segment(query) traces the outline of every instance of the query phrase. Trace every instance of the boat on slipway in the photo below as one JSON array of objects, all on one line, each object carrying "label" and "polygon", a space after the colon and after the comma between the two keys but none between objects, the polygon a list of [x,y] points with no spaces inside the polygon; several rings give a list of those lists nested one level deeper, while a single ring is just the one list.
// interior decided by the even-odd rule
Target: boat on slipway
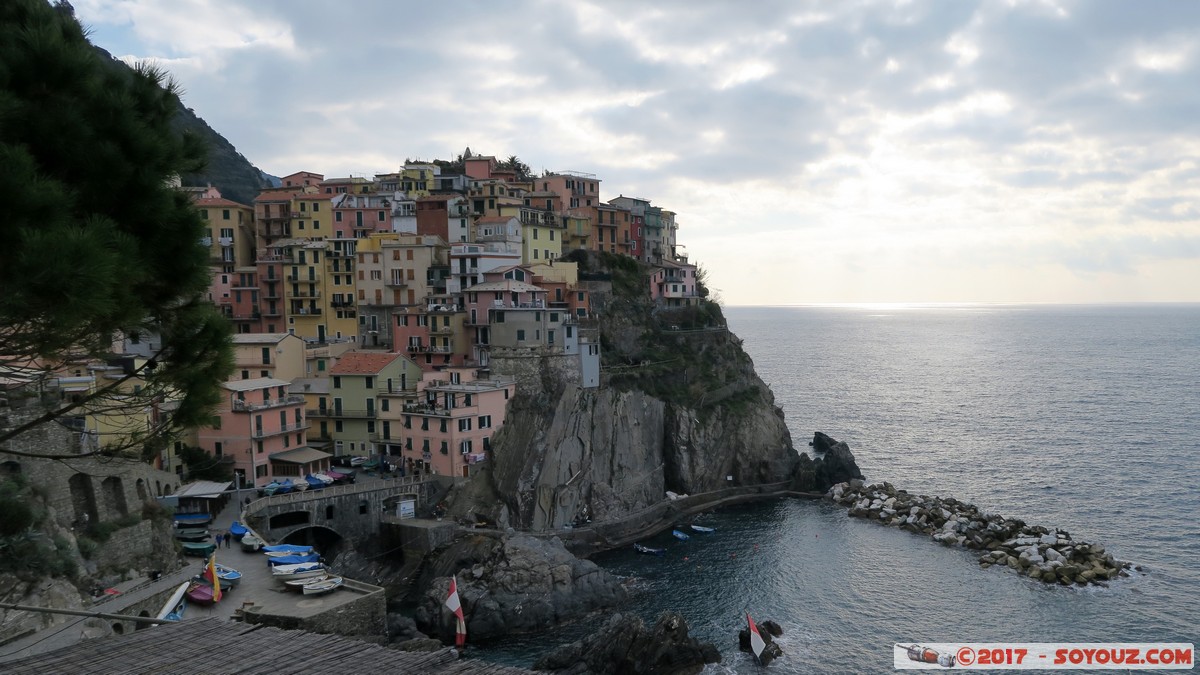
[{"label": "boat on slipway", "polygon": [[206,513],[177,513],[172,517],[177,528],[193,528],[207,525],[213,521],[213,515]]},{"label": "boat on slipway", "polygon": [[238,521],[233,521],[229,529],[229,533],[233,536],[235,540],[239,541],[250,531]]},{"label": "boat on slipway", "polygon": [[180,544],[184,555],[200,557],[208,557],[214,552],[216,547],[214,543],[208,542],[189,542],[185,541]]},{"label": "boat on slipway", "polygon": [[263,547],[264,543],[262,540],[252,534],[248,533],[240,539],[240,544],[244,552],[253,552],[257,551]]},{"label": "boat on slipway", "polygon": [[181,621],[186,607],[186,599],[185,595],[192,582],[183,582],[176,589],[156,616],[157,619],[173,621]]},{"label": "boat on slipway", "polygon": [[198,605],[211,605],[215,603],[213,586],[206,581],[200,580],[193,580],[189,585],[185,594],[188,601]]},{"label": "boat on slipway", "polygon": [[210,534],[208,530],[204,528],[188,528],[175,529],[174,537],[180,541],[201,542],[209,538]]},{"label": "boat on slipway", "polygon": [[318,563],[321,561],[321,556],[315,552],[307,554],[270,557],[266,560],[269,567],[281,566],[293,564]]},{"label": "boat on slipway", "polygon": [[323,576],[327,576],[328,569],[323,564],[318,563],[314,564],[305,564],[278,566],[272,569],[272,576],[275,580],[283,582],[310,577]]},{"label": "boat on slipway", "polygon": [[336,590],[343,585],[344,581],[342,577],[327,577],[320,579],[308,584],[304,585],[301,589],[304,595],[318,595],[328,593]]},{"label": "boat on slipway", "polygon": [[262,546],[262,551],[269,556],[276,555],[295,555],[313,553],[313,546],[301,545],[279,544],[277,545],[268,545]]}]

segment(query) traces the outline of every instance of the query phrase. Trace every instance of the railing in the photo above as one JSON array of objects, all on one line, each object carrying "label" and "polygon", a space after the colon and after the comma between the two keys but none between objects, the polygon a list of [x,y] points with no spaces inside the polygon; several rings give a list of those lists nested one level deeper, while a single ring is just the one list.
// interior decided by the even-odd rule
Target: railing
[{"label": "railing", "polygon": [[317,409],[308,409],[305,414],[311,417],[323,417],[334,418],[338,417],[347,418],[375,419],[376,411],[356,410],[352,410],[337,408],[319,408]]},{"label": "railing", "polygon": [[291,395],[282,398],[265,401],[254,402],[234,399],[232,409],[235,411],[255,411],[275,407],[295,404],[304,402],[304,397],[299,395]]},{"label": "railing", "polygon": [[299,308],[293,313],[297,315],[307,315],[318,316],[322,314],[322,308]]},{"label": "railing", "polygon": [[269,507],[314,501],[325,498],[368,493],[393,491],[401,493],[418,484],[433,481],[435,477],[426,475],[422,480],[412,476],[396,477],[382,483],[378,482],[332,486],[312,491],[294,492],[281,495],[266,496],[255,500],[245,507],[243,513],[248,517],[254,516]]},{"label": "railing", "polygon": [[306,290],[302,287],[291,294],[293,298],[316,299],[321,297],[321,290]]},{"label": "railing", "polygon": [[426,345],[408,345],[407,351],[411,353],[453,353],[453,349],[451,347]]},{"label": "railing", "polygon": [[319,282],[321,278],[320,274],[315,273],[306,277],[296,274],[290,274],[285,277],[288,282],[299,283],[306,282],[311,283],[315,283]]}]

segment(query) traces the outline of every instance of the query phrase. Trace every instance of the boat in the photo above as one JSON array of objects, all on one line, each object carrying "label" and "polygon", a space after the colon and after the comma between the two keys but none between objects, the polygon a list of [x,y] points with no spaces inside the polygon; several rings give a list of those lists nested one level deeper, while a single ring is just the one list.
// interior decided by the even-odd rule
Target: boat
[{"label": "boat", "polygon": [[297,481],[292,484],[292,492],[302,492],[307,490],[310,486],[307,480],[302,479]]},{"label": "boat", "polygon": [[175,538],[182,541],[201,542],[209,538],[210,534],[208,530],[204,528],[185,528],[181,529],[177,529],[174,534]]},{"label": "boat", "polygon": [[648,547],[638,543],[634,543],[633,546],[634,550],[638,553],[660,556],[661,558],[665,553],[665,549]]},{"label": "boat", "polygon": [[276,567],[272,571],[272,577],[277,580],[285,582],[291,580],[299,579],[309,577],[326,576],[328,571],[324,564],[294,565]]},{"label": "boat", "polygon": [[[218,573],[218,579],[222,593],[230,592],[235,584],[234,582],[223,578],[222,579]],[[193,577],[193,581],[202,583],[211,586],[213,584],[209,578],[207,568],[199,575]]]},{"label": "boat", "polygon": [[689,526],[694,531],[702,533],[711,533],[715,532],[715,528],[703,526],[693,524]]},{"label": "boat", "polygon": [[222,588],[237,586],[243,576],[239,571],[233,568],[217,563],[215,566],[218,578],[222,581]]},{"label": "boat", "polygon": [[243,551],[248,552],[253,552],[259,550],[264,544],[263,540],[252,534],[247,533],[240,541]]},{"label": "boat", "polygon": [[304,595],[317,595],[332,592],[344,584],[342,577],[327,577],[308,584],[303,585],[301,589]]},{"label": "boat", "polygon": [[294,485],[291,479],[286,479],[278,484],[278,489],[276,490],[276,494],[285,494],[289,493],[293,491]]},{"label": "boat", "polygon": [[331,476],[324,473],[316,473],[311,476],[323,482],[326,486],[330,485],[334,483],[334,478]]},{"label": "boat", "polygon": [[327,572],[322,569],[320,574],[308,577],[302,577],[284,581],[284,584],[290,589],[300,591],[304,585],[328,578]]},{"label": "boat", "polygon": [[271,496],[275,494],[279,491],[280,487],[280,483],[273,481],[266,485],[261,489],[264,496]]},{"label": "boat", "polygon": [[186,599],[185,594],[192,582],[182,582],[170,597],[155,618],[162,620],[179,621],[182,619],[184,611],[186,607]]},{"label": "boat", "polygon": [[214,543],[208,542],[186,542],[181,542],[181,544],[184,555],[203,557],[208,557],[214,552],[216,547]]},{"label": "boat", "polygon": [[212,522],[213,516],[207,513],[176,513],[173,517],[176,527],[181,528],[191,528],[206,525]]},{"label": "boat", "polygon": [[234,538],[234,539],[239,541],[250,531],[238,521],[235,521],[230,525],[229,532]]},{"label": "boat", "polygon": [[310,553],[314,550],[312,546],[302,545],[279,544],[277,545],[268,545],[262,546],[262,551],[268,555],[274,554],[293,555]]},{"label": "boat", "polygon": [[355,478],[353,472],[349,473],[334,471],[330,471],[325,474],[333,479],[335,484],[345,484],[354,482]]},{"label": "boat", "polygon": [[267,562],[268,566],[275,566],[295,564],[314,563],[319,563],[321,559],[320,555],[314,552],[308,554],[268,557]]},{"label": "boat", "polygon": [[354,467],[361,466],[367,463],[367,458],[363,456],[355,456],[350,459],[350,466]]},{"label": "boat", "polygon": [[672,530],[672,535],[681,541],[687,541],[690,537],[685,533],[681,531],[676,529],[677,530]]},{"label": "boat", "polygon": [[327,484],[314,475],[310,474],[305,477],[309,489],[323,489]]},{"label": "boat", "polygon": [[201,581],[193,580],[189,585],[186,591],[185,596],[189,601],[199,605],[210,605],[214,604],[214,593],[212,585],[205,581]]}]

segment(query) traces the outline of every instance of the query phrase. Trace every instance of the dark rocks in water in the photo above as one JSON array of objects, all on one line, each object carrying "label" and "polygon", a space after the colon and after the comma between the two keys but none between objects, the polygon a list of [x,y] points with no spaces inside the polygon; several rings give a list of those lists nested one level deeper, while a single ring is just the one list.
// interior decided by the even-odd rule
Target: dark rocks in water
[{"label": "dark rocks in water", "polygon": [[[765,666],[775,659],[783,656],[783,651],[773,639],[783,635],[782,627],[774,621],[767,620],[757,623],[758,630],[766,645],[762,653],[758,658],[761,665]],[[739,650],[752,654],[749,628],[740,629],[738,636]]]},{"label": "dark rocks in water", "polygon": [[821,432],[815,432],[812,444],[814,453],[820,455],[817,459],[812,459],[802,453],[793,480],[793,489],[805,492],[824,492],[836,484],[853,480],[860,480],[864,478],[848,445],[844,442],[840,442]]},{"label": "dark rocks in water", "polygon": [[[467,633],[474,639],[487,639],[513,634],[534,632],[581,617],[594,610],[617,606],[627,598],[627,592],[617,579],[591,561],[579,559],[566,550],[558,538],[542,539],[524,533],[501,538],[473,537],[473,541],[459,542],[434,556],[428,566],[455,575],[467,625]],[[431,579],[415,613],[416,625],[428,634],[452,643],[455,631],[455,619],[443,605],[448,594],[449,576]]]},{"label": "dark rocks in water", "polygon": [[679,613],[668,611],[661,614],[653,628],[647,631],[644,622],[634,615],[616,613],[595,633],[584,639],[560,648],[536,661],[533,669],[571,675],[681,675],[701,672],[705,663],[718,663],[721,659],[718,649],[710,643],[702,643],[688,636],[687,623]]},{"label": "dark rocks in water", "polygon": [[417,638],[428,638],[428,636],[420,632],[417,627],[416,622],[411,618],[394,612],[387,614],[387,618],[388,638],[394,642],[401,642]]}]

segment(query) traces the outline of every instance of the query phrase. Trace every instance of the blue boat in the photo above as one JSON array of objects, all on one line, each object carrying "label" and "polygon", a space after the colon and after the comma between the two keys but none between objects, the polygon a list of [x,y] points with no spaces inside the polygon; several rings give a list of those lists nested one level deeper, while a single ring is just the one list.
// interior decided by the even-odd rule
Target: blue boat
[{"label": "blue boat", "polygon": [[284,481],[278,484],[278,489],[276,490],[276,494],[286,494],[292,492],[294,488],[294,485],[291,479],[285,479]]},{"label": "blue boat", "polygon": [[266,545],[261,548],[262,552],[271,553],[304,554],[313,552],[313,547],[305,545],[280,544],[278,545]]},{"label": "blue boat", "polygon": [[323,489],[325,486],[325,482],[322,481],[314,476],[310,474],[305,477],[305,479],[309,486],[309,489]]},{"label": "blue boat", "polygon": [[681,541],[687,541],[690,537],[685,533],[679,530],[672,530],[672,535]]},{"label": "blue boat", "polygon": [[211,522],[213,518],[212,514],[205,513],[176,513],[173,517],[176,526],[182,528],[189,528],[207,524]]},{"label": "blue boat", "polygon": [[273,481],[262,488],[262,493],[266,496],[270,496],[275,494],[279,491],[280,487],[280,483]]},{"label": "blue boat", "polygon": [[306,563],[318,563],[321,559],[321,555],[314,553],[303,555],[296,555],[272,557],[267,557],[267,562],[269,566],[286,565]]},{"label": "blue boat", "polygon": [[242,525],[238,521],[234,521],[230,526],[229,533],[233,536],[235,540],[240,541],[248,532],[248,528]]}]

